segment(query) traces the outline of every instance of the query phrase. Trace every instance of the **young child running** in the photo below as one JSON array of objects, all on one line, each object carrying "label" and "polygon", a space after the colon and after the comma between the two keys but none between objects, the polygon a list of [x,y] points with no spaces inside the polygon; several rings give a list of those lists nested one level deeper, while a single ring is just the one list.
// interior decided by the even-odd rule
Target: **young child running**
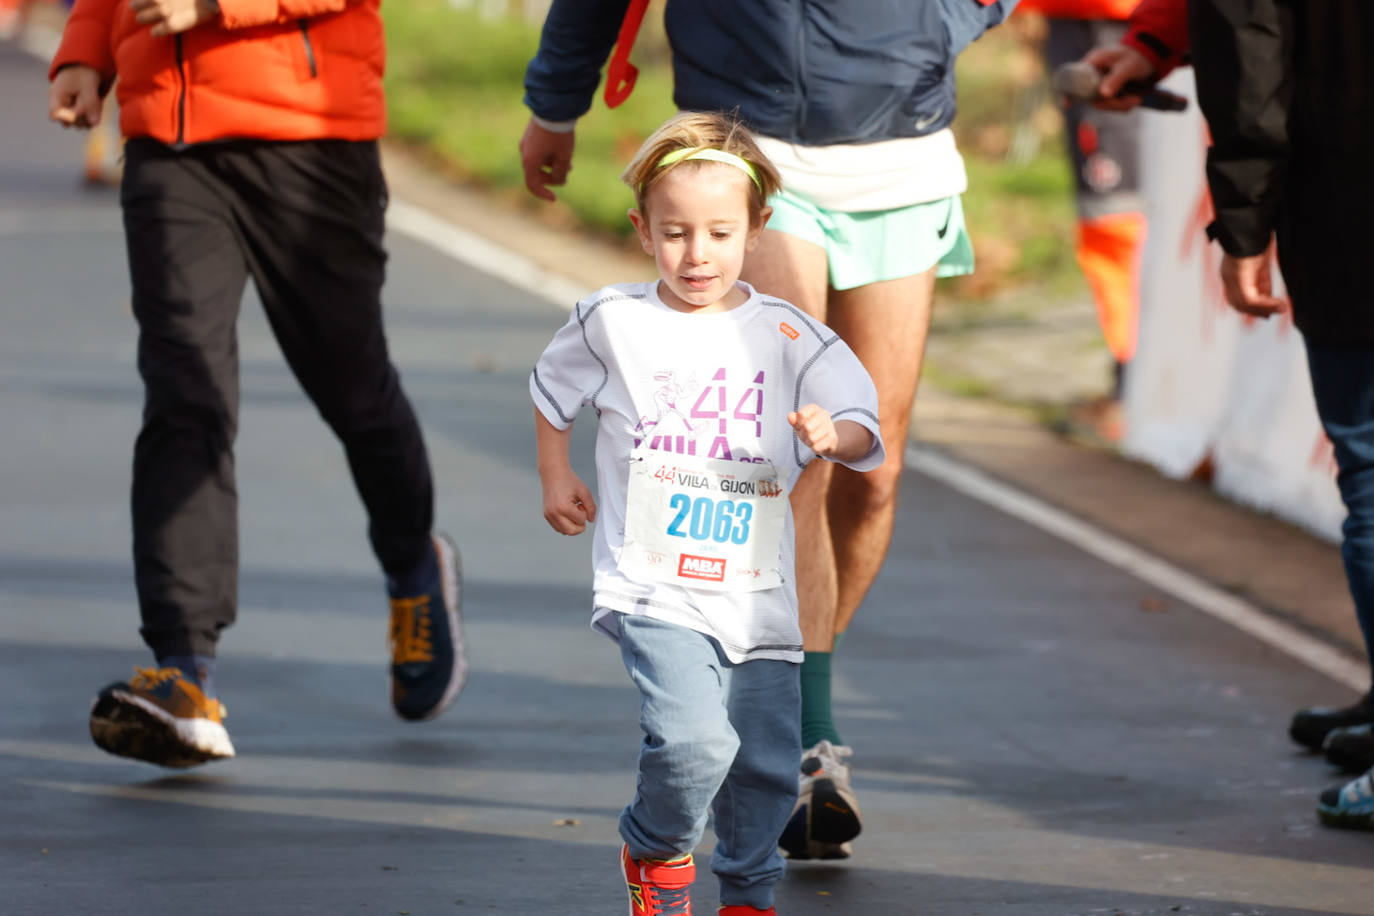
[{"label": "young child running", "polygon": [[[531,375],[544,515],[555,531],[573,536],[595,521],[593,627],[618,641],[624,663],[641,696],[642,743],[636,795],[620,817],[621,859],[633,916],[690,915],[689,888],[696,872],[691,852],[702,838],[709,810],[718,842],[710,864],[720,883],[721,915],[773,914],[773,890],[785,867],[776,845],[794,807],[798,786],[801,639],[793,574],[793,529],[787,494],[805,465],[818,456],[863,471],[883,461],[874,385],[853,353],[835,334],[788,303],[762,295],[737,279],[771,212],[764,202],[779,186],[777,173],[739,123],[718,114],[685,113],[670,120],[647,140],[622,176],[636,196],[629,218],[661,274],[658,281],[609,286],[583,300],[544,352]],[[570,425],[583,404],[598,413],[596,461],[601,508],[569,462]]]}]

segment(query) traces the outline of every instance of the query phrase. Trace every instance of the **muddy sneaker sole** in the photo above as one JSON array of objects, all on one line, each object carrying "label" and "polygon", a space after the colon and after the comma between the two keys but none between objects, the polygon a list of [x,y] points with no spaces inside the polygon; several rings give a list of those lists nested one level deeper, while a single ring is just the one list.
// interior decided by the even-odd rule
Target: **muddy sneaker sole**
[{"label": "muddy sneaker sole", "polygon": [[214,760],[232,758],[235,752],[226,730],[221,724],[205,719],[187,719],[174,717],[153,703],[118,687],[108,687],[97,696],[90,715],[90,732],[95,744],[110,753],[170,768],[187,768]]}]

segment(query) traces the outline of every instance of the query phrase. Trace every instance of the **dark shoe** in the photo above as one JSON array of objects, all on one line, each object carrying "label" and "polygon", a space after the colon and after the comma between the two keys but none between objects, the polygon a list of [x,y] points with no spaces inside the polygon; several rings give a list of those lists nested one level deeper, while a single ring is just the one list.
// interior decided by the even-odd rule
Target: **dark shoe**
[{"label": "dark shoe", "polygon": [[1371,772],[1342,786],[1334,786],[1327,789],[1321,794],[1317,810],[1321,822],[1328,826],[1347,829],[1374,830],[1374,785],[1371,781]]},{"label": "dark shoe", "polygon": [[1323,750],[1329,763],[1345,772],[1354,773],[1361,773],[1374,767],[1374,725],[1359,725],[1331,730],[1323,744]]},{"label": "dark shoe", "polygon": [[392,704],[399,717],[409,720],[425,720],[437,716],[454,702],[467,680],[468,663],[461,609],[461,575],[457,550],[447,535],[437,534],[432,538],[436,555],[437,574],[426,591],[417,595],[390,595],[391,690]]},{"label": "dark shoe", "polygon": [[851,855],[850,841],[860,833],[862,828],[860,811],[850,783],[850,766],[843,761],[852,754],[852,749],[823,740],[802,755],[800,770],[799,795],[794,811],[779,841],[779,845],[791,859],[844,859]]},{"label": "dark shoe", "polygon": [[1318,707],[1301,710],[1294,715],[1290,725],[1289,734],[1294,742],[1314,750],[1321,750],[1328,734],[1338,728],[1374,724],[1374,699],[1367,695],[1355,704],[1347,707]]},{"label": "dark shoe", "polygon": [[224,707],[217,699],[205,696],[199,685],[177,668],[137,668],[130,681],[113,683],[102,690],[94,702],[90,717],[90,734],[97,745],[112,754],[140,760],[166,767],[183,768],[234,756],[234,749],[222,721],[225,715]]}]

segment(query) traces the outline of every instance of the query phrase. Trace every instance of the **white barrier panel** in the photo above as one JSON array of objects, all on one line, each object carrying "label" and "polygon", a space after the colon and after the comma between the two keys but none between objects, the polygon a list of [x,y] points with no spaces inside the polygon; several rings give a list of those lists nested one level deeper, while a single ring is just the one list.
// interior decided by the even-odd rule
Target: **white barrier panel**
[{"label": "white barrier panel", "polygon": [[1127,431],[1122,447],[1126,455],[1148,462],[1173,478],[1187,477],[1209,460],[1214,465],[1214,486],[1226,496],[1294,522],[1335,541],[1345,514],[1335,483],[1335,468],[1330,448],[1316,416],[1301,337],[1287,315],[1263,321],[1244,318],[1225,304],[1218,276],[1221,249],[1207,241],[1203,230],[1213,215],[1205,181],[1206,127],[1196,106],[1191,69],[1174,73],[1163,86],[1195,101],[1183,114],[1147,113],[1142,131],[1142,186],[1148,209],[1149,233],[1143,258],[1138,352],[1127,375],[1124,399]]}]

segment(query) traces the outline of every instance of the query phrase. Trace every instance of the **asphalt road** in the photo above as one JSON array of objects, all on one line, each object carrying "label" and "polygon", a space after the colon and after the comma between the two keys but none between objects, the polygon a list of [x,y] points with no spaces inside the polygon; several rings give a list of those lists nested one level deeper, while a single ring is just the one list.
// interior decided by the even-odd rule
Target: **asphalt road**
[{"label": "asphalt road", "polygon": [[[178,774],[106,756],[89,742],[85,718],[95,690],[144,663],[128,559],[127,484],[140,403],[116,194],[79,187],[80,139],[44,123],[42,65],[0,45],[0,697],[0,913],[9,914],[587,914],[623,913],[614,819],[633,788],[637,701],[612,646],[588,630],[590,541],[556,537],[540,518],[525,373],[565,314],[407,237],[394,236],[387,302],[392,349],[425,427],[439,485],[439,518],[464,551],[474,674],[458,704],[437,722],[416,726],[393,719],[386,700],[385,600],[340,451],[286,371],[251,293],[241,315],[242,425],[238,451],[243,544],[241,621],[224,637],[218,680],[239,758]],[[906,481],[892,557],[838,656],[837,706],[867,822],[851,862],[794,866],[778,894],[781,914],[1216,914],[1374,913],[1374,836],[1321,829],[1312,811],[1317,792],[1336,778],[1319,759],[1295,752],[1283,732],[1295,704],[1347,697],[1348,689],[1036,530],[912,473]],[[714,886],[702,868],[697,913],[712,913]],[[586,469],[592,418],[584,416],[576,448]]]}]

